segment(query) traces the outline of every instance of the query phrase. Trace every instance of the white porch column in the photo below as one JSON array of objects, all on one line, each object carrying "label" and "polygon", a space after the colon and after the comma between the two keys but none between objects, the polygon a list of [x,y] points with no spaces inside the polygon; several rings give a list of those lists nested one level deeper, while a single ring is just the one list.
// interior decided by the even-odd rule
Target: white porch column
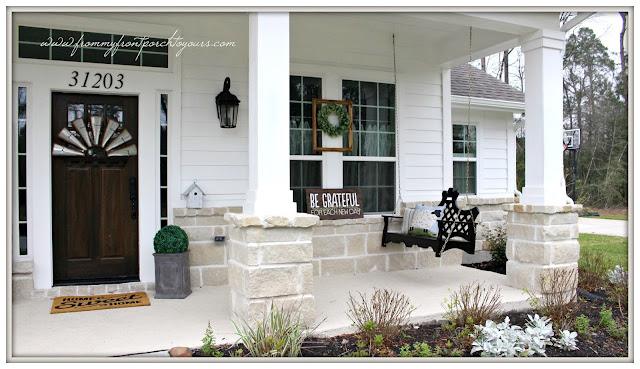
[{"label": "white porch column", "polygon": [[[562,95],[564,32],[542,29],[522,39],[522,50],[525,55],[526,90],[525,97],[526,125],[526,164],[525,185],[519,204],[502,205],[507,214],[507,282],[510,286],[518,288],[526,287],[529,291],[536,293],[553,293],[548,287],[550,281],[565,289],[564,291],[554,290],[570,296],[577,285],[577,271],[580,252],[578,220],[577,211],[581,210],[582,205],[566,205],[566,192],[563,182],[563,151],[562,146],[563,100]],[[558,278],[565,278],[564,284]]]},{"label": "white porch column", "polygon": [[563,118],[563,96],[562,92],[563,70],[563,53],[565,42],[565,32],[542,29],[522,38],[522,51],[525,55],[526,63],[525,67],[526,79],[525,107],[526,119],[526,138],[525,155],[526,159],[525,176],[525,186],[522,192],[521,203],[535,205],[562,205],[566,203],[566,190],[563,184],[563,155],[562,140]]},{"label": "white porch column", "polygon": [[259,215],[292,215],[296,213],[296,206],[294,202],[289,180],[289,133],[288,129],[289,109],[289,13],[250,13],[249,18],[249,189],[244,207],[244,213]]},{"label": "white porch column", "polygon": [[297,214],[290,185],[289,160],[289,13],[250,13],[249,21],[249,190],[242,214],[225,213],[225,218],[229,223],[229,246],[228,277],[230,289],[230,308],[233,320],[238,315],[251,324],[262,319],[274,302],[277,307],[297,310],[308,323],[314,318],[315,300],[313,294],[313,258],[312,228],[318,221],[317,215]]}]

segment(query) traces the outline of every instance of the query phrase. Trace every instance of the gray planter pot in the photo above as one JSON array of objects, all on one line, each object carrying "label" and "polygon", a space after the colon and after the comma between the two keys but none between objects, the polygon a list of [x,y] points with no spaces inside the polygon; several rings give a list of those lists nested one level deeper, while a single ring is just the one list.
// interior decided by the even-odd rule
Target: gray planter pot
[{"label": "gray planter pot", "polygon": [[174,254],[162,254],[154,253],[155,267],[155,299],[182,299],[191,294],[189,258],[189,250],[185,251],[187,252]]}]

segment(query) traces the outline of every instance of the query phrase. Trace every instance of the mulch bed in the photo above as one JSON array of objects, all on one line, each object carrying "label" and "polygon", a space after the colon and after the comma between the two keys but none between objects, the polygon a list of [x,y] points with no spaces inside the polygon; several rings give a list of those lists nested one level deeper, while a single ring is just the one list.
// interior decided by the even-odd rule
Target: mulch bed
[{"label": "mulch bed", "polygon": [[489,271],[501,274],[506,275],[506,263],[500,263],[492,261],[487,261],[485,262],[469,264],[463,264],[463,266],[469,267],[486,271]]},{"label": "mulch bed", "polygon": [[[604,329],[598,328],[600,317],[599,313],[604,303],[612,310],[614,318],[619,325],[628,326],[628,312],[625,308],[622,314],[615,303],[607,298],[603,292],[591,293],[580,291],[580,301],[576,306],[575,317],[583,314],[589,318],[591,330],[588,334],[579,335],[577,338],[579,351],[565,351],[559,348],[547,346],[546,353],[548,357],[628,357],[628,338],[617,339],[610,336]],[[444,349],[449,341],[453,344],[450,350],[459,349],[462,357],[480,356],[478,352],[471,355],[469,351],[471,347],[471,339],[463,343],[454,330],[449,330],[444,327],[445,321],[432,321],[405,327],[401,336],[392,343],[389,356],[400,356],[400,348],[407,343],[412,346],[416,342],[427,343],[433,351],[437,347]],[[340,336],[330,337],[309,337],[304,341],[301,353],[303,357],[347,357],[358,349],[356,344],[358,340],[354,334],[345,334]],[[509,316],[512,325],[518,325],[524,328],[527,316],[533,311],[515,312],[504,314]],[[244,348],[242,344],[218,346],[225,357],[235,356],[238,349]],[[491,270],[491,262],[484,262],[472,266],[485,270]],[[193,350],[193,356],[202,356],[202,351],[198,349]],[[576,328],[569,327],[573,332]],[[247,349],[242,351],[246,355]]]}]

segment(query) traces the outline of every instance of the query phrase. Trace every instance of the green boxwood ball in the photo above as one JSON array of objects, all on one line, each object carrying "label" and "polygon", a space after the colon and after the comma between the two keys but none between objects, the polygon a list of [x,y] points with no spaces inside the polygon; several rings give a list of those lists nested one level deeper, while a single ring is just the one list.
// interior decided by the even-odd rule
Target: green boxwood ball
[{"label": "green boxwood ball", "polygon": [[185,252],[188,248],[189,242],[187,234],[181,227],[174,225],[167,225],[159,230],[154,237],[154,248],[155,252],[160,254],[175,253],[180,253]]}]

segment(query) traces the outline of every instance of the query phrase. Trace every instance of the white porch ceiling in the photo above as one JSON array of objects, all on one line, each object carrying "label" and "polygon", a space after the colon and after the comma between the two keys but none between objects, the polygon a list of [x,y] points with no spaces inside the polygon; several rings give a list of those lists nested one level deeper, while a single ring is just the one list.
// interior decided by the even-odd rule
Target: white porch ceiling
[{"label": "white porch ceiling", "polygon": [[[409,47],[417,50],[424,56],[423,60],[432,64],[444,66],[454,66],[467,62],[469,58],[469,26],[473,26],[472,60],[517,46],[519,37],[531,33],[540,28],[559,29],[558,13],[511,13],[489,12],[466,13],[426,12],[405,13],[401,12],[375,12],[359,13],[290,13],[292,39],[295,38],[296,28],[303,25],[309,27],[310,23],[323,24],[317,29],[326,31],[342,29],[344,33],[343,41],[348,41],[350,31],[364,32],[396,34],[396,42],[399,47]],[[325,41],[323,34],[319,32],[318,41]]]}]

